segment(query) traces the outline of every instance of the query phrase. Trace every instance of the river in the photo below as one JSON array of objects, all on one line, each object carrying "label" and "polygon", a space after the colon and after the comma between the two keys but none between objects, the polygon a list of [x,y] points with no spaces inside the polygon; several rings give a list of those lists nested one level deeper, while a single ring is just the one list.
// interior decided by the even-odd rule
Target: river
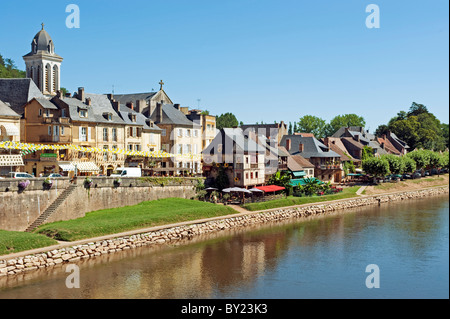
[{"label": "river", "polygon": [[[145,247],[99,257],[79,264],[79,288],[67,288],[66,279],[71,274],[65,266],[49,270],[42,270],[15,277],[0,277],[0,299],[40,298],[158,298],[173,299],[220,298],[285,299],[322,298],[449,298],[449,197],[440,197],[391,203],[319,217],[267,225],[261,227],[223,233],[194,240],[187,244],[156,248]],[[379,288],[369,289],[365,282],[369,276],[372,283],[379,282]],[[366,271],[367,265],[376,265],[379,271]]]}]

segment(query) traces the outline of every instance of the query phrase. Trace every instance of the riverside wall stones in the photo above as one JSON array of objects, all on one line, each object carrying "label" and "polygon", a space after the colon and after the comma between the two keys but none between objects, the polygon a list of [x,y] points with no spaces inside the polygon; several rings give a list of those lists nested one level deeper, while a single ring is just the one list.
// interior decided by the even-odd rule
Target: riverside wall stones
[{"label": "riverside wall stones", "polygon": [[449,193],[449,186],[436,188],[391,194],[372,196],[366,196],[331,202],[313,204],[297,207],[290,207],[245,214],[239,214],[227,217],[214,219],[209,221],[166,228],[162,227],[158,230],[81,244],[47,251],[40,253],[12,258],[5,256],[0,262],[0,277],[11,276],[45,268],[50,269],[55,266],[71,263],[104,255],[145,246],[154,246],[168,244],[179,244],[196,236],[261,224],[283,221],[290,219],[315,216],[355,208],[410,199],[416,199],[447,194]]}]

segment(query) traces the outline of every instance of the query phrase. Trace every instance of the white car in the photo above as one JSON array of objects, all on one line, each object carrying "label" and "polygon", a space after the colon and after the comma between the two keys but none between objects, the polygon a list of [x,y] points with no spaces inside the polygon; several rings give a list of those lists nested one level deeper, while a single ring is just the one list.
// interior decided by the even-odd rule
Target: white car
[{"label": "white car", "polygon": [[22,172],[10,172],[9,175],[10,173],[10,178],[34,178],[34,176],[30,174]]}]

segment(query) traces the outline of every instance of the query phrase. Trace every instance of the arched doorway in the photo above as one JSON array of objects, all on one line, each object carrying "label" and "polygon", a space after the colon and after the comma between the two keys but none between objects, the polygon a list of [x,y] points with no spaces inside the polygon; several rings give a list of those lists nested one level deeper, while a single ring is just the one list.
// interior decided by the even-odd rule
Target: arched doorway
[{"label": "arched doorway", "polygon": [[110,176],[114,171],[114,167],[112,165],[108,165],[106,173],[107,176]]}]

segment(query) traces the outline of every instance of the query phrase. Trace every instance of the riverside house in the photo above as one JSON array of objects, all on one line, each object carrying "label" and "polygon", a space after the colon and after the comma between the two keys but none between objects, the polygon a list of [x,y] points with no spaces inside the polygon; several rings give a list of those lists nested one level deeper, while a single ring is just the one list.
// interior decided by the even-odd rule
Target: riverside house
[{"label": "riverside house", "polygon": [[314,176],[324,182],[339,183],[343,177],[343,169],[341,161],[341,156],[322,143],[313,136],[291,135],[285,135],[281,140],[281,145],[292,155],[300,155],[314,165]]}]

